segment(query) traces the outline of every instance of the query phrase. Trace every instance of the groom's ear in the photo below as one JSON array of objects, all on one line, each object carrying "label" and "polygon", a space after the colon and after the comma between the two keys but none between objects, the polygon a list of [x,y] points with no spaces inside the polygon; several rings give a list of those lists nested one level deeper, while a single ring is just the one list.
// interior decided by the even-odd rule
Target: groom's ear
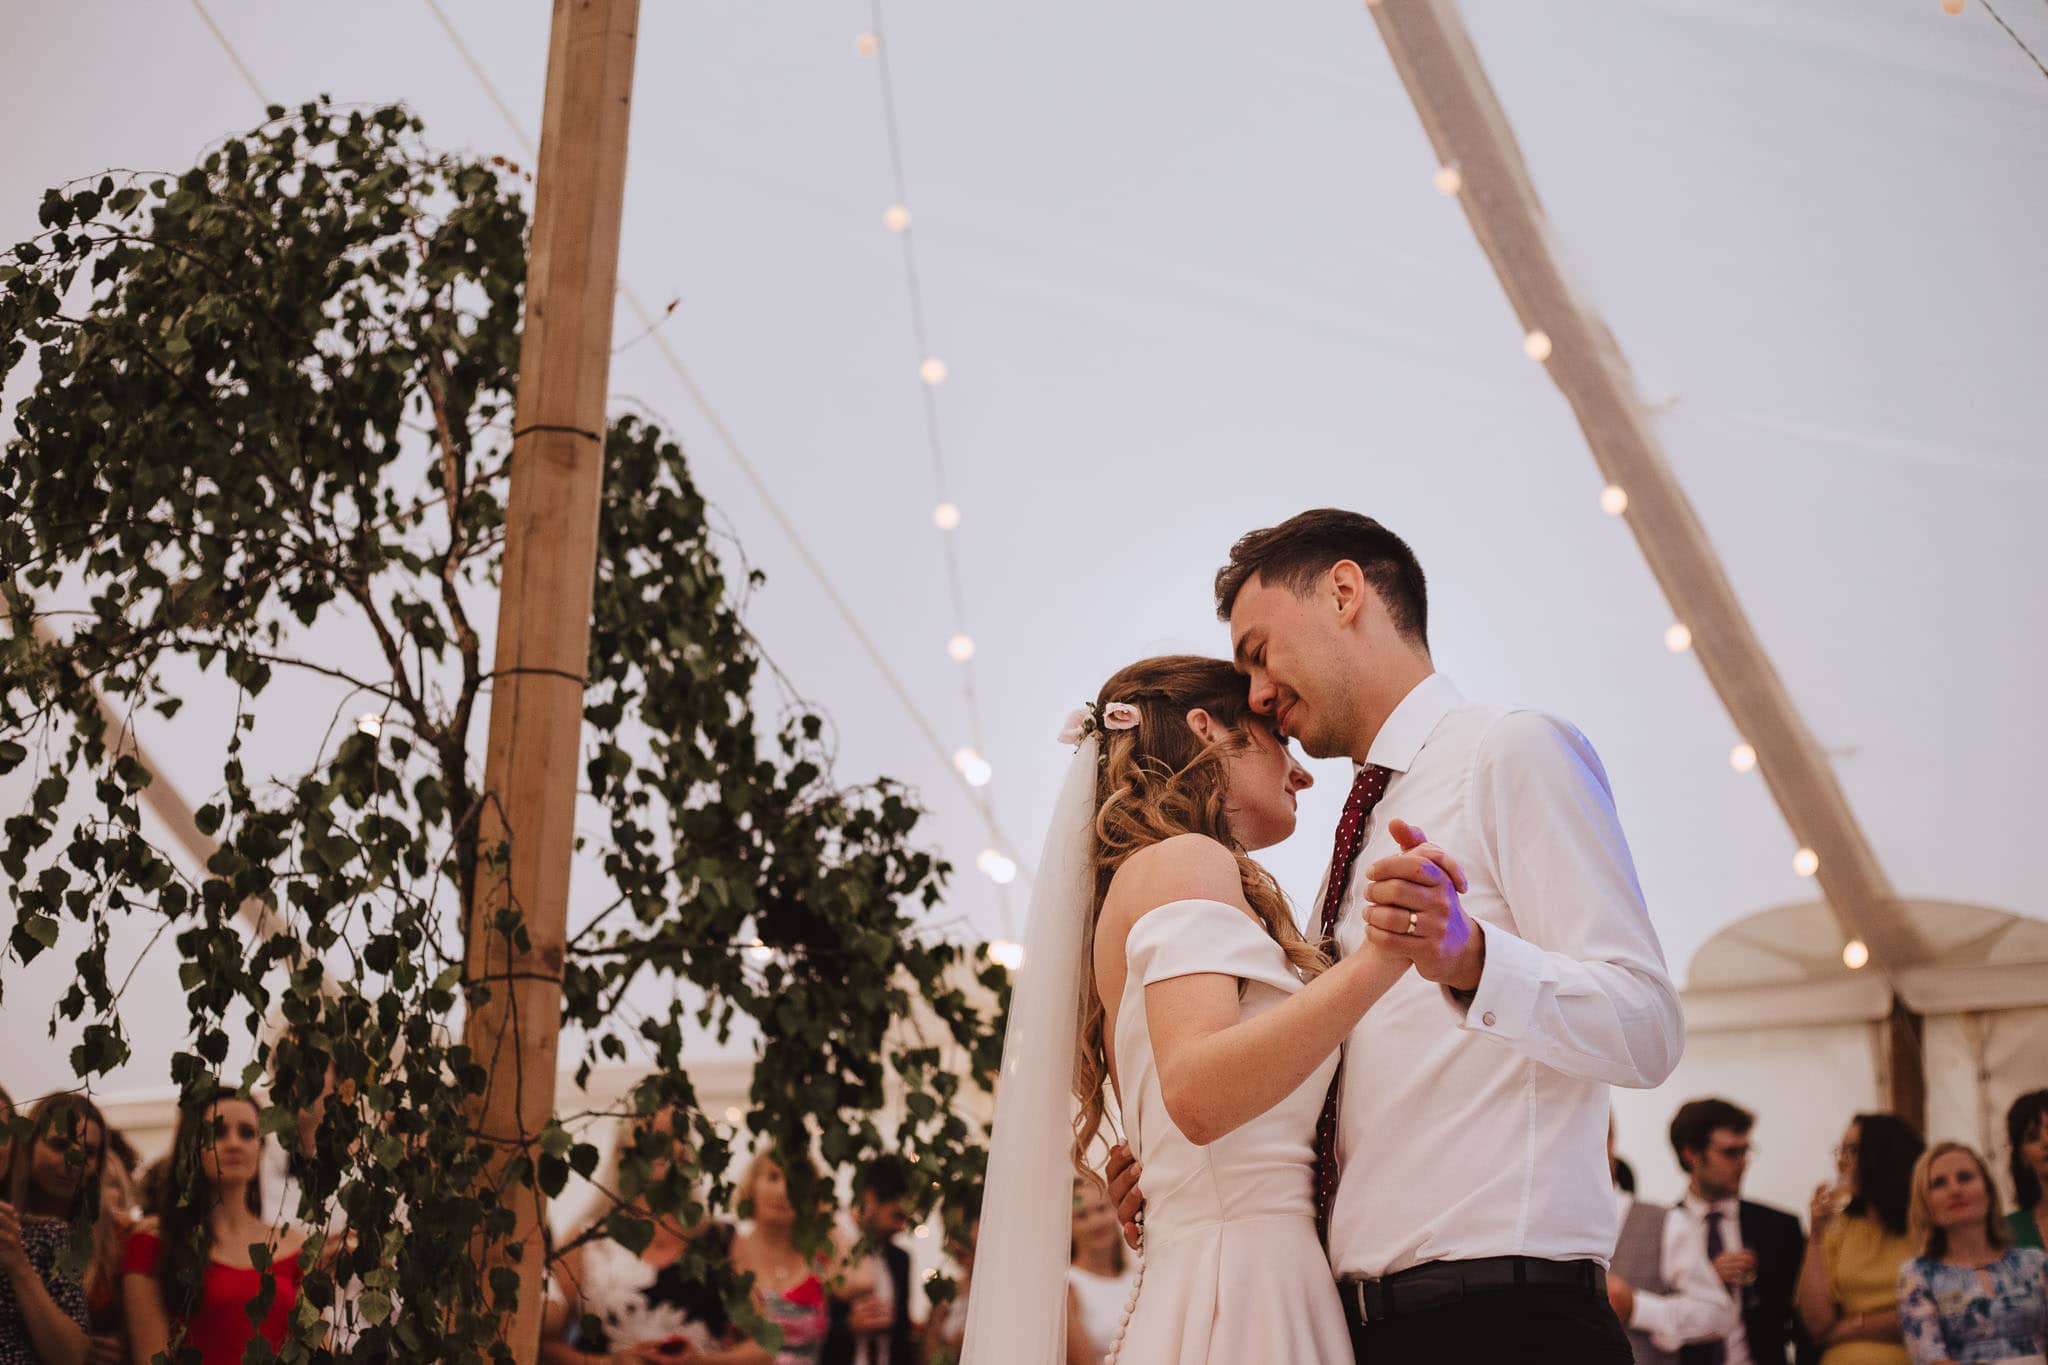
[{"label": "groom's ear", "polygon": [[1328,572],[1325,589],[1330,593],[1339,617],[1340,624],[1347,627],[1355,623],[1359,614],[1367,605],[1372,592],[1359,565],[1350,560],[1339,560]]}]

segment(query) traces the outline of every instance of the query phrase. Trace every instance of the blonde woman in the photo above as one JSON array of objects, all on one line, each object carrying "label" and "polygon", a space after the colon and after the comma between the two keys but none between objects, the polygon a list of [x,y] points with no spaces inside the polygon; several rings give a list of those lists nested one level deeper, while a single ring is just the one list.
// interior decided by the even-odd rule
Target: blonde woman
[{"label": "blonde woman", "polygon": [[[835,1232],[830,1256],[809,1257],[795,1243],[797,1210],[791,1196],[784,1156],[765,1150],[753,1158],[736,1190],[739,1211],[751,1221],[732,1241],[732,1262],[738,1272],[752,1275],[755,1306],[784,1332],[781,1347],[771,1358],[775,1365],[810,1365],[820,1359],[829,1324],[828,1294],[850,1299],[873,1288],[864,1272],[849,1271],[851,1242]],[[813,1176],[810,1187],[822,1190],[822,1183]]]},{"label": "blonde woman", "polygon": [[[989,1236],[981,1251],[981,1275],[1004,1290],[972,1301],[966,1349],[968,1363],[1051,1361],[1065,1357],[1064,1287],[1043,1279],[1063,1233],[1045,1196],[1059,1157],[1043,1135],[1067,1105],[1057,1092],[1059,1028],[1078,1029],[1070,1086],[1079,1106],[1068,1157],[1078,1170],[1103,1131],[1113,1089],[1125,1136],[1144,1167],[1148,1193],[1143,1279],[1108,1353],[1129,1361],[1348,1360],[1351,1340],[1316,1225],[1315,1133],[1345,1037],[1409,966],[1409,959],[1370,943],[1334,964],[1303,938],[1273,878],[1248,856],[1294,832],[1297,793],[1311,784],[1272,722],[1251,710],[1248,682],[1224,660],[1172,655],[1122,669],[1070,723],[1066,737],[1080,745],[1037,878],[1024,972],[1012,998],[989,1179]],[[1413,885],[1418,916],[1455,914],[1456,867],[1431,849],[1359,873]]]},{"label": "blonde woman", "polygon": [[1994,1362],[1998,1365],[2043,1365],[2048,1345],[2048,1256],[2039,1250],[2010,1247],[1996,1187],[1987,1164],[1975,1150],[1956,1141],[1934,1143],[1916,1163],[1911,1179],[1910,1232],[1921,1253],[1902,1269],[1897,1286],[1904,1343],[1915,1365],[1963,1365],[1967,1362]]}]

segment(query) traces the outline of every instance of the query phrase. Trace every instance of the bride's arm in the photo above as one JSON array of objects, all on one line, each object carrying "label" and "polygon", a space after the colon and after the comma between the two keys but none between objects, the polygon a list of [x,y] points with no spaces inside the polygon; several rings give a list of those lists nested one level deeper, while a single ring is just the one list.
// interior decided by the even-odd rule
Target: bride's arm
[{"label": "bride's arm", "polygon": [[[1212,973],[1167,978],[1145,986],[1145,1008],[1165,1106],[1181,1133],[1199,1146],[1213,1142],[1290,1096],[1341,1044],[1369,1008],[1383,996],[1409,966],[1407,959],[1368,946],[1346,957],[1271,1010],[1240,1021],[1237,979]],[[1243,896],[1234,855],[1214,842],[1189,839],[1154,850],[1140,902],[1156,906],[1187,898],[1220,901],[1252,914]]]}]

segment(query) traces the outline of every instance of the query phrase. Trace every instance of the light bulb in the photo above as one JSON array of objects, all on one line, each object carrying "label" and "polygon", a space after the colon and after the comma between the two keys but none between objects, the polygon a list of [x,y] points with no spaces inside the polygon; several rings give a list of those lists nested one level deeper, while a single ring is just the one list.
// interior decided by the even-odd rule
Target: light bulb
[{"label": "light bulb", "polygon": [[977,858],[977,867],[997,885],[1007,885],[1015,879],[1018,870],[1014,861],[991,847],[982,851]]},{"label": "light bulb", "polygon": [[374,739],[380,736],[384,718],[379,713],[366,713],[358,717],[356,724],[357,731]]},{"label": "light bulb", "polygon": [[1447,165],[1440,168],[1435,174],[1433,183],[1438,192],[1447,196],[1454,196],[1462,189],[1462,174],[1455,165]]},{"label": "light bulb", "polygon": [[1961,14],[1966,7],[1966,0],[1942,0],[1942,8],[1945,13],[1952,16]]},{"label": "light bulb", "polygon": [[969,785],[977,788],[986,786],[992,778],[992,766],[973,747],[959,749],[954,756],[954,764]]},{"label": "light bulb", "polygon": [[941,502],[934,508],[932,516],[934,524],[938,529],[949,531],[957,529],[961,522],[961,511],[956,504],[949,502]]},{"label": "light bulb", "polygon": [[975,644],[972,637],[963,633],[952,636],[947,645],[947,652],[954,661],[963,663],[973,659],[975,652]]},{"label": "light bulb", "polygon": [[1550,358],[1553,348],[1551,340],[1546,333],[1540,330],[1532,330],[1526,335],[1523,348],[1527,356],[1534,361],[1542,362]]},{"label": "light bulb", "polygon": [[880,42],[878,35],[872,32],[862,32],[857,36],[855,44],[857,53],[864,57],[873,57],[879,52]]},{"label": "light bulb", "polygon": [[1675,654],[1687,651],[1692,645],[1692,634],[1689,628],[1682,623],[1675,623],[1668,627],[1664,635],[1664,640],[1667,650]]},{"label": "light bulb", "polygon": [[904,205],[891,205],[885,212],[884,223],[889,230],[900,233],[908,229],[911,221],[910,212]]},{"label": "light bulb", "polygon": [[764,964],[772,960],[775,951],[766,944],[757,940],[747,946],[745,951],[750,960],[758,964]]},{"label": "light bulb", "polygon": [[989,955],[991,960],[1011,971],[1018,970],[1024,959],[1024,950],[1021,944],[1012,940],[1003,939],[992,942],[989,947]]},{"label": "light bulb", "polygon": [[1611,516],[1621,516],[1628,507],[1628,495],[1620,485],[1608,484],[1600,493],[1600,506],[1603,512]]},{"label": "light bulb", "polygon": [[1802,847],[1794,854],[1793,865],[1795,873],[1803,878],[1816,876],[1819,865],[1819,858],[1816,852],[1810,848]]},{"label": "light bulb", "polygon": [[744,1120],[743,1112],[738,1107],[730,1106],[723,1112],[728,1123],[738,1124]]},{"label": "light bulb", "polygon": [[1735,745],[1730,754],[1730,763],[1733,770],[1738,773],[1748,773],[1757,766],[1758,756],[1753,746],[1745,742]]},{"label": "light bulb", "polygon": [[929,357],[920,366],[920,377],[927,386],[936,386],[943,383],[947,376],[947,367],[943,361],[935,357]]},{"label": "light bulb", "polygon": [[1852,939],[1845,944],[1842,954],[1842,960],[1845,966],[1851,970],[1860,970],[1868,964],[1870,955],[1867,945],[1859,939]]}]

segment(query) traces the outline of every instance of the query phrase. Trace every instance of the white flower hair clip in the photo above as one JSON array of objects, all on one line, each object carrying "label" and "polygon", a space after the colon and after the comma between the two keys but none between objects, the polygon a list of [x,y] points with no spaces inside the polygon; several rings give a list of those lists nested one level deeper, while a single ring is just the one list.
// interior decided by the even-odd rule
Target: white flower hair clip
[{"label": "white flower hair clip", "polygon": [[1092,702],[1070,712],[1057,738],[1060,743],[1078,746],[1090,735],[1108,732],[1132,730],[1138,727],[1141,715],[1135,705],[1125,702],[1113,702],[1100,709]]}]

